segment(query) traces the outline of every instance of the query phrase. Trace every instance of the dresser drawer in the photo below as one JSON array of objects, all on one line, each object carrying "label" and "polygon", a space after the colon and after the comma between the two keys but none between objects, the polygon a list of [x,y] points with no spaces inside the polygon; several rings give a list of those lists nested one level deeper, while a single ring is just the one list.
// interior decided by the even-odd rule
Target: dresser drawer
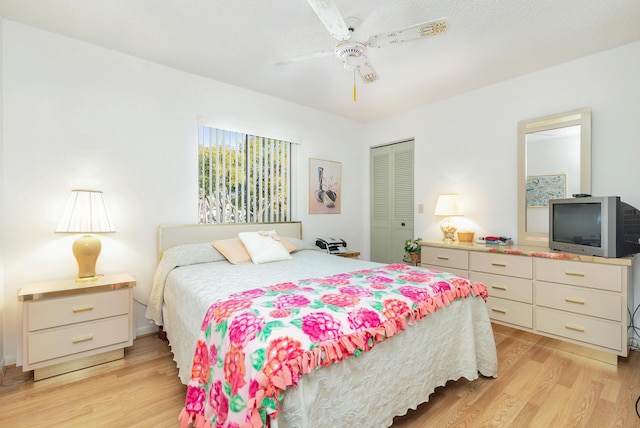
[{"label": "dresser drawer", "polygon": [[28,302],[28,331],[35,331],[43,329],[82,322],[125,314],[129,312],[130,301],[129,296],[130,290],[126,288],[120,290],[96,293],[89,293],[37,301]]},{"label": "dresser drawer", "polygon": [[469,266],[468,255],[468,251],[433,247],[428,247],[422,246],[421,253],[421,261],[425,264],[464,270],[468,270]]},{"label": "dresser drawer", "polygon": [[532,279],[533,265],[531,257],[490,253],[482,253],[472,252],[470,255],[470,270],[500,275],[504,275],[523,278]]},{"label": "dresser drawer", "polygon": [[465,270],[458,269],[432,265],[421,264],[421,268],[422,267],[440,272],[444,272],[451,273],[455,275],[467,278],[469,277],[469,272]]},{"label": "dresser drawer", "polygon": [[489,317],[493,320],[499,321],[523,327],[530,329],[533,328],[533,306],[527,304],[499,298],[495,297],[489,296],[487,300],[487,306]]},{"label": "dresser drawer", "polygon": [[622,289],[622,267],[595,263],[585,263],[576,261],[572,261],[551,259],[536,259],[536,279],[542,281],[560,283],[620,292]]},{"label": "dresser drawer", "polygon": [[540,331],[586,343],[608,348],[619,352],[622,351],[622,338],[621,324],[576,314],[571,314],[550,309],[538,307],[536,309],[536,329]]},{"label": "dresser drawer", "polygon": [[470,274],[470,279],[475,282],[481,282],[486,285],[489,295],[495,297],[531,304],[533,303],[533,285],[531,280],[524,279],[506,276],[500,276],[472,271]]},{"label": "dresser drawer", "polygon": [[131,337],[128,314],[116,317],[99,320],[32,333],[28,334],[28,362],[31,364],[73,354],[121,343],[125,346]]},{"label": "dresser drawer", "polygon": [[538,282],[536,285],[536,305],[560,310],[607,319],[618,322],[622,320],[622,299],[621,295],[596,291],[572,286],[565,286],[557,284]]}]

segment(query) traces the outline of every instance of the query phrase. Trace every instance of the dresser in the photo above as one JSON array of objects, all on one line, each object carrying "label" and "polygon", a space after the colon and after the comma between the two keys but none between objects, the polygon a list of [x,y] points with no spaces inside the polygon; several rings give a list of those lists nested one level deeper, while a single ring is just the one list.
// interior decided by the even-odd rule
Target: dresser
[{"label": "dresser", "polygon": [[94,281],[84,282],[77,282],[73,279],[28,283],[21,288],[19,295],[23,302],[23,371],[34,370],[34,381],[79,369],[119,359],[124,357],[124,348],[133,344],[133,299],[132,290],[136,283],[135,278],[129,274],[102,275]]},{"label": "dresser", "polygon": [[451,272],[485,284],[489,294],[487,305],[490,318],[494,322],[560,340],[567,344],[567,350],[579,353],[612,363],[617,363],[617,356],[627,357],[629,336],[627,328],[630,322],[629,313],[633,313],[633,293],[632,270],[635,261],[634,257],[612,259],[552,252],[539,248],[506,247],[472,243],[446,243],[439,241],[422,241],[422,267]]}]

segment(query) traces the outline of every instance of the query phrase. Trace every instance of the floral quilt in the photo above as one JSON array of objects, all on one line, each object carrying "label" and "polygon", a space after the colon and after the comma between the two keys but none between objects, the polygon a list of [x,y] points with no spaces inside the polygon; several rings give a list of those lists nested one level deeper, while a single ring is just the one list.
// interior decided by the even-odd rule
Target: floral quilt
[{"label": "floral quilt", "polygon": [[404,330],[407,326],[455,300],[473,296],[487,297],[486,286],[455,275],[401,264],[391,264],[379,268],[279,284],[231,295],[227,299],[216,302],[209,309],[203,321],[193,360],[191,378],[188,384],[186,402],[180,416],[183,428],[192,423],[197,427],[266,427],[267,416],[277,417],[278,404],[287,388],[296,385],[303,374],[370,350],[377,344]]}]

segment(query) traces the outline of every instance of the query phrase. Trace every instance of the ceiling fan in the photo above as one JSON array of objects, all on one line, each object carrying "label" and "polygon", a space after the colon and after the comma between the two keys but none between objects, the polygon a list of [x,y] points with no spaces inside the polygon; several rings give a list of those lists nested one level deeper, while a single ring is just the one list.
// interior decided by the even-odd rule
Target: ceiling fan
[{"label": "ceiling fan", "polygon": [[[401,29],[372,35],[366,42],[362,41],[351,40],[351,35],[359,24],[359,20],[355,18],[349,18],[343,19],[333,0],[307,0],[321,21],[332,36],[339,41],[333,51],[324,51],[280,60],[273,63],[275,65],[281,65],[320,57],[335,56],[341,59],[345,68],[349,70],[357,71],[364,83],[374,83],[379,77],[367,55],[367,48],[380,48],[422,38],[441,34],[447,31],[448,27],[447,19],[443,18],[418,24]],[[355,100],[355,81],[354,83],[354,102]]]}]

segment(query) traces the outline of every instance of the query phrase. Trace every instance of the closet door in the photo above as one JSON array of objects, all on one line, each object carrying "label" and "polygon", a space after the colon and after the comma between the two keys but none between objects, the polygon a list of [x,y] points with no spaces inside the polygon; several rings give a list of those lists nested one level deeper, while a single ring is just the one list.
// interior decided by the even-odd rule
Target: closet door
[{"label": "closet door", "polygon": [[376,262],[389,263],[402,261],[404,254],[403,246],[405,241],[413,238],[414,228],[414,140],[372,148],[370,156],[371,184],[371,259]]}]

